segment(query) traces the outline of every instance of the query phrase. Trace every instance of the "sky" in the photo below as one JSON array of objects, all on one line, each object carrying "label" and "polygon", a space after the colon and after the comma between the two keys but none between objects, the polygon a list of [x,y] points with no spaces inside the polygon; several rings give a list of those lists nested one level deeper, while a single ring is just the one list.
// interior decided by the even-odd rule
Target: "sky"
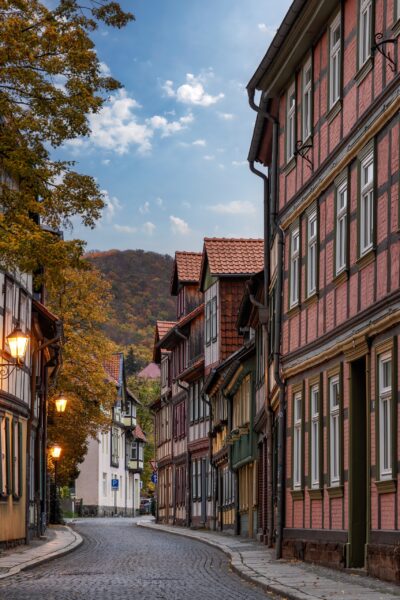
[{"label": "sky", "polygon": [[62,158],[76,161],[76,170],[96,177],[107,202],[102,218],[93,231],[78,225],[65,236],[85,239],[88,250],[141,249],[173,254],[177,250],[201,250],[203,237],[262,237],[262,181],[249,171],[247,157],[256,116],[247,103],[246,86],[265,53],[290,4],[289,0],[142,0],[120,0],[121,6],[135,14],[136,20],[120,31],[103,26],[93,35],[103,72],[117,78],[125,87],[110,96],[99,114],[90,117],[91,137],[68,142],[62,150]]}]

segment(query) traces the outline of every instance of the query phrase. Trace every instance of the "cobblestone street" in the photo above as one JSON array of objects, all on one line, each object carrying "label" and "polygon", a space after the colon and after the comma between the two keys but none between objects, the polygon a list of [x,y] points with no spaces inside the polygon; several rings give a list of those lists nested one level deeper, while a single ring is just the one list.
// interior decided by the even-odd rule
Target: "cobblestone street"
[{"label": "cobblestone street", "polygon": [[261,600],[269,597],[263,591],[248,584],[230,571],[227,558],[219,551],[199,542],[163,533],[136,527],[131,519],[90,519],[76,523],[76,529],[84,538],[84,544],[72,553],[31,570],[9,578],[0,583],[0,600],[7,600],[125,600],[162,600],[214,600]]}]

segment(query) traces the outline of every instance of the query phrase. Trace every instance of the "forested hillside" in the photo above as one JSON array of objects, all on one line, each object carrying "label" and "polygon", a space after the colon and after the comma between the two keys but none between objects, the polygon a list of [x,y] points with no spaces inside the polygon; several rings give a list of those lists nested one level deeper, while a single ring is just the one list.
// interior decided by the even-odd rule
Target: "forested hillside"
[{"label": "forested hillside", "polygon": [[141,250],[129,250],[123,251],[112,250],[103,252],[90,252],[87,257],[106,277],[112,283],[112,292],[114,296],[114,317],[106,327],[106,332],[111,339],[122,346],[129,346],[134,345],[138,350],[142,347],[151,348],[154,334],[154,326],[156,319],[170,320],[175,318],[175,304],[169,290],[171,271],[173,260],[170,256]]}]

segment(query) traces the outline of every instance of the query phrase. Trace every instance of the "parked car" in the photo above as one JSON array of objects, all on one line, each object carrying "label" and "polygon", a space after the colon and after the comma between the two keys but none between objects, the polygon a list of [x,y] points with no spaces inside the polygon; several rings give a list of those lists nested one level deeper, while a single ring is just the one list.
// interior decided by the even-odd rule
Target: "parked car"
[{"label": "parked car", "polygon": [[141,498],[140,503],[140,514],[150,514],[151,508],[151,502],[152,502],[151,498]]}]

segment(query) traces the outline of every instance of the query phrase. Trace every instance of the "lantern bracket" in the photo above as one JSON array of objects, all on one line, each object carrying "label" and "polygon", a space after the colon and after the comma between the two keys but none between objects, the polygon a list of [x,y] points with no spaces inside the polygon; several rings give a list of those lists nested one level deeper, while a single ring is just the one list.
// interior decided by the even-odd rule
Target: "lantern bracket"
[{"label": "lantern bracket", "polygon": [[[393,73],[396,73],[397,67],[396,54],[397,38],[384,39],[384,35],[381,31],[375,34],[375,44],[371,47],[372,52],[378,51],[389,63],[389,67]],[[387,44],[392,44],[394,52],[394,57],[392,57],[390,51],[385,49]]]}]

